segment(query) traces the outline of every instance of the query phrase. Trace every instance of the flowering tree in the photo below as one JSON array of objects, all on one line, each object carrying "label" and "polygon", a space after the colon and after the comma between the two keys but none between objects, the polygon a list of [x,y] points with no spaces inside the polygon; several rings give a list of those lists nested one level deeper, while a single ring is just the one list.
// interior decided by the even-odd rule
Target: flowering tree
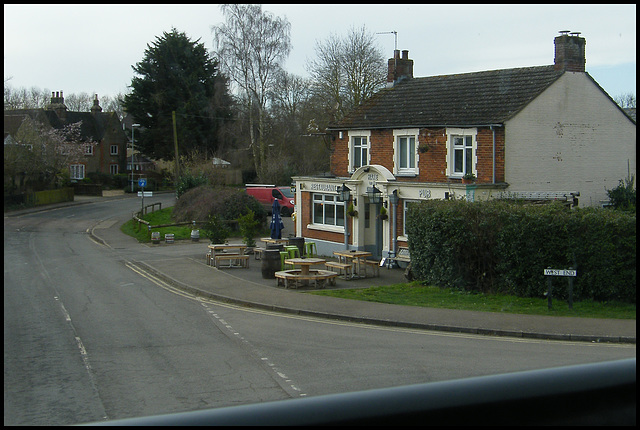
[{"label": "flowering tree", "polygon": [[[15,137],[15,144],[6,146],[4,152],[5,190],[20,188],[26,186],[35,190],[56,188],[68,184],[69,178],[69,165],[81,162],[85,153],[92,150],[96,143],[82,137],[81,130],[82,121],[59,128],[53,128],[27,117],[20,128]],[[19,184],[15,183],[18,178]]]}]

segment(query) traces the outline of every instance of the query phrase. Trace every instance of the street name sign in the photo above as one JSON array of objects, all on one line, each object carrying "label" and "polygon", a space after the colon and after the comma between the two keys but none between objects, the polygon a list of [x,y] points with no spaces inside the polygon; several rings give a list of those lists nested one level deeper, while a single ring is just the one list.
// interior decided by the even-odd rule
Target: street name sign
[{"label": "street name sign", "polygon": [[152,195],[153,193],[149,191],[150,192],[145,191],[145,192],[138,191],[137,195],[139,196],[137,197],[152,197]]},{"label": "street name sign", "polygon": [[575,277],[576,275],[576,270],[568,269],[544,269],[544,275],[547,276],[568,276]]}]

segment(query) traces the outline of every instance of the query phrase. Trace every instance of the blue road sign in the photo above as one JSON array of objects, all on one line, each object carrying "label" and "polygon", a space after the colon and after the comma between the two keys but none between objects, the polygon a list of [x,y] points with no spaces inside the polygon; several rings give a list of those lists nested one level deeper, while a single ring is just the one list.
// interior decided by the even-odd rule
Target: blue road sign
[{"label": "blue road sign", "polygon": [[138,185],[141,187],[146,187],[147,183],[146,179],[141,178],[141,179],[138,180]]}]

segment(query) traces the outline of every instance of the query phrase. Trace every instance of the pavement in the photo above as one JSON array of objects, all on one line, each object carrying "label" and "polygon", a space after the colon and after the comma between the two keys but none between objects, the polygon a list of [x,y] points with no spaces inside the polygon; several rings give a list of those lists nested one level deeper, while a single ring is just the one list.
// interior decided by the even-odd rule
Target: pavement
[{"label": "pavement", "polygon": [[[89,231],[94,240],[110,248],[131,250],[147,248],[140,259],[131,262],[175,288],[199,296],[223,302],[254,308],[300,315],[389,326],[461,333],[549,340],[591,342],[636,343],[636,320],[627,320],[525,315],[418,307],[376,303],[306,294],[312,288],[286,289],[278,287],[275,279],[262,278],[261,261],[250,257],[249,268],[227,268],[217,269],[206,264],[207,241],[177,241],[172,244],[140,244],[134,239],[122,233],[119,228],[126,219],[116,222],[100,222]],[[381,268],[379,277],[368,278],[348,281],[338,278],[335,288],[361,288],[405,282],[404,270]],[[76,196],[74,202],[48,206],[44,208],[5,213],[5,216],[17,216],[36,210],[44,210],[77,204],[89,204],[99,199],[118,198],[116,194],[110,197],[98,197]]]}]

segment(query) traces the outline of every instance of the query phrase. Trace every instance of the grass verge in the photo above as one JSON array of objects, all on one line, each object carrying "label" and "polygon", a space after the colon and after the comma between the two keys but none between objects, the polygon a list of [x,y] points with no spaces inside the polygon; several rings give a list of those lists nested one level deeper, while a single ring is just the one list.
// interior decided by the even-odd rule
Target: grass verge
[{"label": "grass verge", "polygon": [[504,313],[556,316],[620,319],[636,319],[636,305],[610,302],[604,303],[589,301],[573,302],[573,309],[569,309],[568,302],[558,299],[552,299],[552,309],[548,309],[548,303],[546,298],[526,298],[497,294],[493,295],[477,294],[454,290],[422,285],[418,282],[360,289],[349,289],[314,291],[308,292],[310,294],[337,297],[349,299],[401,305]]},{"label": "grass verge", "polygon": [[[132,219],[121,225],[121,231],[126,234],[135,238],[140,242],[147,243],[151,241],[147,226],[139,223]],[[149,221],[151,225],[159,225],[170,224],[176,221],[172,220],[173,207],[169,207],[146,215],[142,218],[146,221]],[[191,225],[177,226],[157,228],[151,230],[160,232],[160,238],[164,241],[164,235],[168,233],[174,233],[174,240],[186,239],[190,239],[191,233]]]},{"label": "grass verge", "polygon": [[[123,224],[120,228],[123,233],[135,238],[140,242],[145,243],[151,242],[147,226],[144,224],[140,224],[132,219]],[[149,221],[152,226],[157,225],[163,225],[170,224],[175,222],[172,217],[174,207],[170,207],[147,214],[142,218],[146,221]],[[157,228],[151,230],[160,232],[160,238],[164,241],[164,235],[168,233],[174,233],[174,240],[191,239],[191,225],[176,226]],[[269,236],[271,230],[267,229],[260,232],[261,236]],[[232,231],[231,237],[236,238],[240,237],[239,231]],[[201,232],[200,235],[201,240],[208,240]]]}]

